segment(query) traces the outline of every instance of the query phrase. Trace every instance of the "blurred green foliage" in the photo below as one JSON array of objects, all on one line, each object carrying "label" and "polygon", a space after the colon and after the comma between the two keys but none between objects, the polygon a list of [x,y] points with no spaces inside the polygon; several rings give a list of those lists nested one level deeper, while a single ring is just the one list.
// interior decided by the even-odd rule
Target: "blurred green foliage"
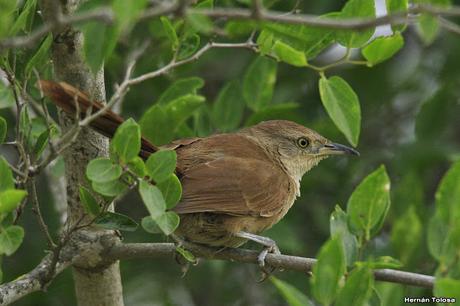
[{"label": "blurred green foliage", "polygon": [[[137,119],[128,121],[112,144],[112,159],[94,160],[87,173],[95,191],[111,198],[125,191],[118,179],[132,179],[121,173],[120,166],[126,166],[138,177],[150,176],[162,182],[156,187],[143,183],[139,194],[130,192],[117,203],[117,215],[102,215],[98,205],[103,206],[90,191],[80,191],[82,201],[89,212],[99,216],[98,224],[105,228],[134,230],[142,218],[142,229],[122,233],[126,242],[166,241],[164,236],[150,233],[170,233],[177,225],[177,216],[165,211],[176,204],[181,191],[173,172],[176,156],[152,155],[153,162],[137,160],[139,130],[157,146],[177,138],[200,136],[231,131],[269,119],[288,119],[312,128],[333,141],[356,144],[361,158],[331,158],[309,172],[302,180],[302,196],[284,219],[265,234],[276,240],[283,253],[320,258],[312,283],[302,274],[285,271],[265,283],[256,283],[257,269],[236,263],[204,261],[195,266],[182,278],[180,268],[172,259],[127,261],[121,263],[125,303],[131,305],[304,305],[312,299],[326,303],[357,293],[354,306],[369,300],[369,305],[403,305],[403,297],[432,295],[427,289],[375,282],[370,277],[370,268],[403,264],[403,269],[437,276],[435,295],[458,296],[460,265],[457,254],[460,247],[459,207],[460,112],[459,37],[440,29],[436,18],[424,14],[416,27],[392,26],[395,35],[376,39],[361,50],[364,62],[355,48],[344,53],[334,42],[354,48],[365,46],[374,31],[349,32],[267,23],[211,21],[198,15],[172,19],[164,17],[132,23],[148,2],[114,0],[113,6],[117,16],[125,16],[114,27],[89,22],[81,27],[87,40],[85,54],[93,71],[104,65],[108,98],[123,76],[127,57],[147,41],[150,45],[135,67],[134,76],[164,67],[175,55],[178,61],[187,59],[210,40],[238,43],[246,41],[253,29],[257,30],[256,40],[264,57],[244,49],[212,49],[195,61],[132,87],[122,104],[121,115]],[[10,281],[33,268],[43,256],[46,243],[29,205],[24,209],[19,226],[12,224],[11,213],[26,194],[14,188],[13,174],[6,161],[15,161],[15,153],[10,146],[2,145],[0,164],[0,210],[3,228],[0,237],[14,237],[0,253],[14,256],[2,257],[3,281]],[[41,118],[24,110],[18,123],[15,117],[13,92],[0,80],[0,140],[13,141],[17,124],[29,150],[39,159],[47,149],[48,138],[54,137]],[[20,87],[39,100],[39,91],[31,86],[40,78],[53,79],[52,64],[49,59],[52,39],[48,35],[33,49],[10,50],[1,54],[0,68],[14,72]],[[41,23],[34,0],[28,0],[20,8],[0,5],[0,37],[27,33]],[[337,18],[374,15],[373,1],[349,0],[343,10],[344,1],[298,2],[301,12]],[[66,271],[51,284],[47,292],[37,292],[19,301],[16,305],[74,305],[75,301],[70,271]],[[53,234],[59,231],[58,198],[52,196],[49,176],[41,175],[38,180],[43,213]],[[297,1],[263,1],[272,9],[289,12]],[[387,0],[387,11],[394,12],[407,8],[407,1]],[[218,0],[216,6],[244,6],[248,1]],[[343,273],[356,259],[361,261],[343,284]],[[215,36],[214,27],[229,32],[228,37]],[[109,181],[97,180],[101,172],[112,174]],[[90,1],[81,10],[93,9],[100,1]],[[213,1],[200,1],[198,5],[209,8]],[[378,208],[370,212],[369,200]],[[363,210],[369,223],[362,223]],[[379,201],[366,199],[372,193]],[[57,112],[48,104],[52,116]]]}]

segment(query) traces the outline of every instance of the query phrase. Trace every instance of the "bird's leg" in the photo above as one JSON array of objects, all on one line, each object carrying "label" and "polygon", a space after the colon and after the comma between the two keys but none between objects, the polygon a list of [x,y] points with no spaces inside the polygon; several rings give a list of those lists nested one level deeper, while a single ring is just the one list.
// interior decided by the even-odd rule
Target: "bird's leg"
[{"label": "bird's leg", "polygon": [[241,231],[237,233],[236,232],[235,236],[253,241],[264,246],[264,248],[258,256],[258,263],[260,267],[265,274],[266,275],[262,278],[262,282],[270,273],[272,273],[274,269],[270,270],[266,268],[265,259],[268,253],[281,254],[281,253],[275,241],[267,237],[257,235],[246,232]]}]

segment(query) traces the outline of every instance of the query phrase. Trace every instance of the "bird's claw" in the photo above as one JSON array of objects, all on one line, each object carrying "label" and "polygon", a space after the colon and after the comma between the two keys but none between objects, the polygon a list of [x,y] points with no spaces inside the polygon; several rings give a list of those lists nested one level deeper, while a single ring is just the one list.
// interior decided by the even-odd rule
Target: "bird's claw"
[{"label": "bird's claw", "polygon": [[267,265],[265,259],[266,261],[266,257],[269,253],[276,254],[281,254],[280,250],[279,249],[276,244],[273,244],[273,245],[265,247],[260,253],[257,258],[258,264],[262,272],[261,280],[260,278],[257,282],[262,282],[266,280],[276,269],[276,267],[270,266]]}]

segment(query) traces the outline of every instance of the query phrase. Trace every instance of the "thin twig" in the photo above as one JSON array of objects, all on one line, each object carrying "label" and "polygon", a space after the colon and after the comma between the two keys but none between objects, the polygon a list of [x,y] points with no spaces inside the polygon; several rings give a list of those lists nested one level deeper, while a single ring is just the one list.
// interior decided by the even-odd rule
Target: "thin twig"
[{"label": "thin twig", "polygon": [[56,245],[54,242],[53,238],[52,238],[47,225],[45,221],[41,212],[40,205],[38,198],[35,182],[35,178],[33,178],[29,180],[28,185],[30,194],[30,198],[32,202],[33,206],[33,210],[37,217],[40,227],[42,231],[45,235],[47,242],[49,248],[52,249],[56,247]]}]

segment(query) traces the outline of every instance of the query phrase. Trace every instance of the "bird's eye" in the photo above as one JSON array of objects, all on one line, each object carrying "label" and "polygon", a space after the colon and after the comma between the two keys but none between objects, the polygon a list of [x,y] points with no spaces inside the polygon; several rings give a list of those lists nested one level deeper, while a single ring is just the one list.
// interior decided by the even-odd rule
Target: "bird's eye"
[{"label": "bird's eye", "polygon": [[300,137],[297,141],[297,145],[301,148],[305,148],[309,145],[310,141],[308,139],[304,137]]}]

